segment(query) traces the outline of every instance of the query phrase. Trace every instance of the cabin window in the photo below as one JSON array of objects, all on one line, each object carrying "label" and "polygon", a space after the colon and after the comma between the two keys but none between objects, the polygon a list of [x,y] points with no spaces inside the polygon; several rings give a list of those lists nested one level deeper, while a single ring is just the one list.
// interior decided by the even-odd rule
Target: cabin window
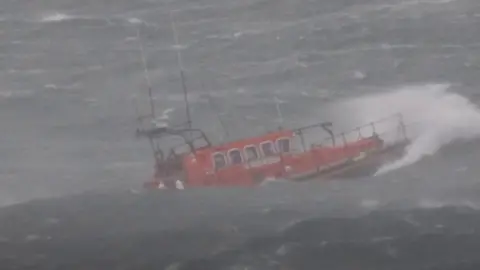
[{"label": "cabin window", "polygon": [[230,161],[232,165],[235,165],[243,163],[243,159],[240,150],[236,149],[234,149],[229,151],[229,155]]},{"label": "cabin window", "polygon": [[273,143],[270,141],[266,142],[261,143],[261,149],[265,157],[267,157],[271,156],[275,154],[275,151]]},{"label": "cabin window", "polygon": [[285,153],[291,152],[290,151],[290,139],[288,138],[282,138],[277,140],[277,146],[280,152]]},{"label": "cabin window", "polygon": [[245,147],[245,154],[248,162],[249,161],[250,161],[258,159],[258,152],[256,147],[254,146],[249,146]]},{"label": "cabin window", "polygon": [[214,161],[215,169],[219,169],[225,167],[227,163],[225,157],[223,153],[215,153],[213,157]]}]

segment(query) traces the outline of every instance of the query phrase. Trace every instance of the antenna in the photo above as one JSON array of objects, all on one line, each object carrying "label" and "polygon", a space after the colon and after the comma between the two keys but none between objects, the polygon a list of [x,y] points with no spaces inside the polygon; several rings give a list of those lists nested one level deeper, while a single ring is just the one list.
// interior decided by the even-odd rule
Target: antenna
[{"label": "antenna", "polygon": [[151,116],[153,120],[156,118],[155,114],[155,110],[153,98],[152,93],[152,87],[148,70],[148,68],[146,60],[144,48],[140,38],[140,32],[139,28],[136,28],[137,35],[137,39],[139,43],[139,48],[141,55],[142,64],[143,64],[145,78],[147,82],[148,88],[149,101],[150,101]]},{"label": "antenna", "polygon": [[[229,139],[230,136],[227,128],[226,127],[225,123],[224,123],[216,105],[214,103],[211,96],[210,92],[208,91],[206,96],[207,96],[208,103],[215,113],[219,121],[221,127],[227,139]],[[222,142],[223,140],[223,135],[222,137]],[[202,82],[202,86],[203,88],[203,84]]]},{"label": "antenna", "polygon": [[280,129],[283,126],[284,120],[283,116],[280,109],[280,104],[285,102],[281,100],[276,96],[275,95],[274,99],[276,107],[277,112],[278,120],[280,123]]},{"label": "antenna", "polygon": [[174,35],[175,47],[177,58],[178,65],[180,70],[180,74],[182,85],[184,95],[184,99],[186,107],[186,111],[187,123],[188,128],[191,128],[192,124],[190,110],[189,106],[188,95],[185,80],[184,70],[182,60],[180,49],[177,32],[173,16],[173,11],[169,11],[170,18],[173,35]]}]

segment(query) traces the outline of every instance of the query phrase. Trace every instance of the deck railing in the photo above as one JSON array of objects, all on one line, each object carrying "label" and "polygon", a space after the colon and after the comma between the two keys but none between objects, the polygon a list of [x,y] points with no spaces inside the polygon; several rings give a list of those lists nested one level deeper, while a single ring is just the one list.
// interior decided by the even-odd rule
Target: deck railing
[{"label": "deck railing", "polygon": [[[331,147],[344,147],[351,143],[358,141],[365,138],[376,136],[383,140],[387,144],[395,143],[407,139],[406,130],[402,115],[398,113],[369,123],[354,127],[354,128],[338,133],[334,133],[331,129],[331,123],[321,123],[301,128],[294,130],[300,139],[300,145],[303,151],[307,151],[314,147],[330,146]],[[319,139],[319,137],[323,137],[323,139]],[[324,130],[319,132],[319,129]]]}]

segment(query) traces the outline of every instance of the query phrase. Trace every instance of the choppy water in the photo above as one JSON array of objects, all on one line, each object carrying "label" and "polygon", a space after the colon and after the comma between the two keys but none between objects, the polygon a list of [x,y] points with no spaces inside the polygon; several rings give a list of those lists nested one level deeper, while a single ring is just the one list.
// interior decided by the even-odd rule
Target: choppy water
[{"label": "choppy water", "polygon": [[[101,251],[75,257],[63,257],[60,251],[82,239],[105,235],[104,242],[83,241],[76,254],[92,249],[93,245],[144,234],[157,241],[142,240],[131,249],[124,247],[122,251],[108,246],[112,256],[143,254],[144,268],[165,266],[175,261],[204,257],[206,264],[216,260],[232,265],[274,269],[280,264],[296,269],[476,269],[477,260],[471,251],[477,249],[477,198],[480,152],[480,112],[477,107],[480,59],[480,2],[473,0],[434,0],[292,1],[252,0],[156,1],[57,0],[35,1],[16,0],[0,2],[0,204],[5,205],[41,198],[67,196],[62,199],[3,209],[0,213],[3,225],[0,233],[6,250],[14,250],[3,257],[11,268],[25,261],[52,269],[56,263],[66,263],[73,267],[78,260],[93,267]],[[159,111],[175,108],[171,115],[174,121],[185,120],[175,49],[182,49],[195,125],[204,127],[215,140],[223,136],[215,114],[220,113],[232,137],[257,133],[277,125],[274,96],[286,102],[280,105],[287,124],[295,126],[327,120],[339,127],[356,126],[399,111],[404,114],[413,142],[404,158],[383,168],[376,177],[350,182],[335,182],[322,185],[267,186],[255,191],[199,191],[165,199],[143,194],[123,194],[121,190],[138,189],[152,171],[148,143],[134,139],[135,108],[147,109],[145,81],[139,49],[140,40],[143,45]],[[217,246],[198,246],[204,253],[177,255],[197,237],[195,232],[170,253],[161,251],[162,233],[172,234],[179,222],[214,227],[225,220],[240,228],[242,237],[215,238],[219,243],[228,238],[235,251],[210,257]],[[287,226],[290,221],[319,216],[318,228],[333,227],[331,234]],[[273,236],[255,252],[246,243],[256,236],[268,235],[274,225],[286,226],[285,236]],[[405,215],[431,216],[439,224],[400,225]],[[68,198],[72,194],[91,190],[117,194],[101,196]],[[272,251],[291,241],[298,243],[283,257]],[[178,30],[180,46],[175,46],[169,15],[171,10]],[[202,269],[226,269],[224,264],[208,264]],[[430,209],[453,204],[469,208]],[[353,216],[359,219],[337,220],[331,216]],[[44,233],[55,240],[52,246],[43,240]],[[212,108],[205,94],[211,95],[216,110]],[[51,222],[64,229],[50,231]],[[366,233],[367,228],[378,228],[378,233]],[[361,216],[372,209],[380,211],[368,216]],[[109,227],[114,227],[117,234],[108,235]],[[271,209],[262,215],[255,210]],[[217,229],[205,229],[204,236]],[[373,239],[393,237],[385,242]],[[275,218],[267,213],[282,212]]]}]

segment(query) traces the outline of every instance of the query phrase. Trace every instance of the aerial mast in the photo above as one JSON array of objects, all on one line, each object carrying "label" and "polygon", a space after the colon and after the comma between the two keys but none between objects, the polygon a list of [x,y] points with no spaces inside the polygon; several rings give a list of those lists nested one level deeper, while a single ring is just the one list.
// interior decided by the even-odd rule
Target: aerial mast
[{"label": "aerial mast", "polygon": [[184,71],[181,53],[180,48],[181,50],[180,44],[179,46],[178,36],[173,16],[173,11],[169,11],[170,18],[172,30],[174,37],[175,47],[177,58],[178,65],[180,70],[180,75],[183,91],[184,97],[184,101],[186,106],[187,128],[191,128],[192,125],[190,109],[189,105],[187,88],[186,87]]},{"label": "aerial mast", "polygon": [[[220,125],[226,138],[228,139],[230,136],[225,124],[217,107],[214,103],[211,96],[210,92],[207,92],[207,100],[209,105],[213,110],[217,117]],[[223,135],[221,141],[223,142],[225,138],[224,139]]]},{"label": "aerial mast", "polygon": [[277,96],[274,96],[274,100],[277,113],[277,120],[279,123],[280,124],[279,129],[281,129],[283,128],[284,120],[280,107],[280,104],[283,103],[284,103],[284,101],[279,99]]},{"label": "aerial mast", "polygon": [[154,101],[152,91],[152,86],[148,70],[148,68],[145,55],[145,51],[142,43],[140,38],[140,32],[139,28],[136,28],[138,44],[139,44],[139,50],[141,54],[141,57],[142,63],[144,70],[144,75],[147,82],[148,89],[148,93],[150,105],[150,111],[152,119],[152,120],[156,120]]},{"label": "aerial mast", "polygon": [[[148,67],[145,55],[145,52],[142,41],[141,42],[140,29],[138,28],[134,28],[136,29],[138,45],[139,45],[139,50],[141,55],[141,59],[144,71],[144,75],[147,83],[148,89],[148,94],[150,106],[150,110],[151,124],[155,125],[156,116],[155,112],[155,108],[152,90],[152,84],[150,79]],[[150,145],[152,149],[154,158],[157,164],[162,157],[158,157],[158,153],[162,154],[158,150],[152,138],[148,136]],[[142,124],[144,118],[148,118],[148,116],[141,115],[137,107],[135,107],[136,113],[138,116],[137,120]],[[137,137],[142,130],[137,129]]]}]

